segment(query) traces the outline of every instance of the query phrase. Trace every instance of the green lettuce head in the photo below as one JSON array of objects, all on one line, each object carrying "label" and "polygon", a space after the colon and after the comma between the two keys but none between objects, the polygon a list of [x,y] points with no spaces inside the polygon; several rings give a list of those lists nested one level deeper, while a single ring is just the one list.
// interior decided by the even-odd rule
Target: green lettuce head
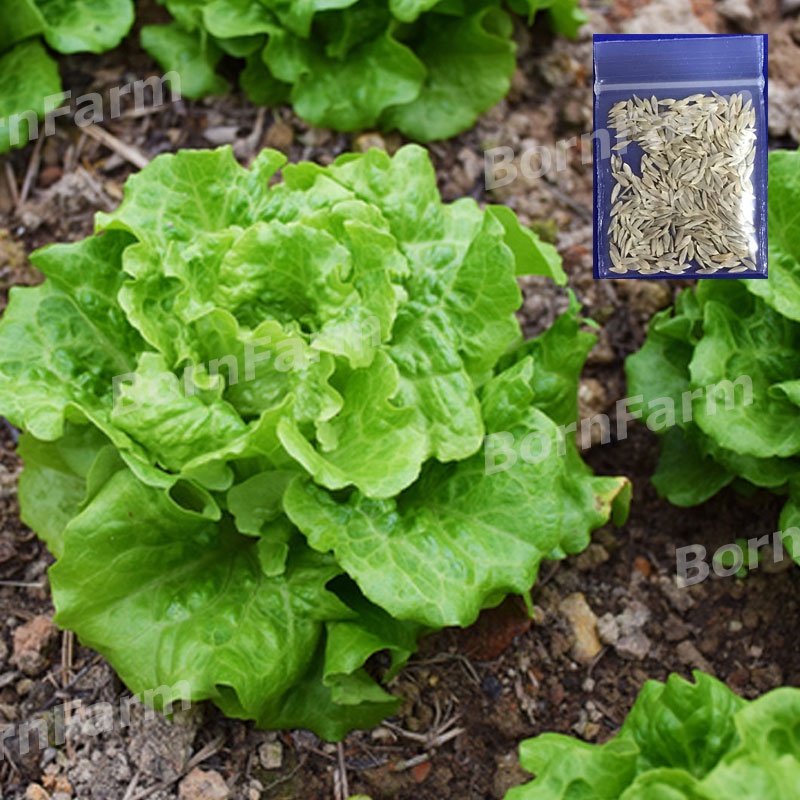
[{"label": "green lettuce head", "polygon": [[[373,653],[389,651],[389,679],[411,654],[422,631],[467,624],[509,592],[527,593],[543,559],[581,550],[617,504],[623,514],[628,488],[624,479],[594,477],[559,429],[575,419],[578,374],[594,337],[582,331],[574,307],[540,338],[524,344],[514,314],[522,299],[514,276],[524,272],[565,280],[556,254],[501,207],[482,210],[471,199],[443,205],[426,151],[410,145],[391,158],[381,151],[340,157],[329,169],[309,163],[287,166],[276,151],[262,151],[249,171],[239,166],[228,149],[162,155],[128,182],[124,201],[115,213],[98,215],[96,235],[74,244],[51,246],[32,258],[48,279],[39,288],[14,288],[0,327],[0,411],[25,432],[18,447],[26,465],[19,487],[23,519],[43,538],[57,560],[50,573],[58,623],[106,656],[126,683],[139,694],[162,687],[165,700],[210,698],[227,713],[275,728],[303,726],[334,740],[353,727],[374,725],[398,704],[363,668]],[[538,458],[509,456],[508,469],[487,470],[483,438],[499,431],[521,444],[534,438],[551,446]]]},{"label": "green lettuce head", "polygon": [[175,17],[171,25],[143,27],[141,44],[165,69],[180,73],[182,93],[191,98],[224,93],[228,84],[216,71],[224,54],[245,60],[239,83],[253,102],[269,106],[290,101],[299,115],[313,124],[349,132],[372,128],[397,130],[419,141],[447,138],[471,127],[478,115],[500,101],[508,92],[516,64],[511,9],[531,21],[538,10],[547,10],[555,31],[573,37],[586,18],[574,0],[380,0],[159,0]]},{"label": "green lettuce head", "polygon": [[757,486],[788,497],[779,522],[787,551],[800,563],[800,229],[797,224],[797,210],[800,203],[800,152],[774,151],[769,156],[769,280],[700,281],[695,290],[684,290],[677,298],[675,306],[652,317],[645,345],[625,362],[630,395],[641,397],[641,408],[673,408],[674,424],[656,424],[654,416],[642,415],[650,428],[662,435],[661,457],[653,481],[659,493],[678,506],[693,506],[704,502],[728,485],[750,492]]},{"label": "green lettuce head", "polygon": [[593,745],[559,734],[546,733],[521,744],[521,760],[524,767],[537,775],[535,781],[507,792],[505,800],[717,800],[735,797],[744,800],[794,800],[800,781],[800,689],[787,687],[776,689],[753,701],[741,699],[716,678],[695,671],[693,684],[673,673],[665,683],[646,681],[625,723],[614,738],[602,745]]}]

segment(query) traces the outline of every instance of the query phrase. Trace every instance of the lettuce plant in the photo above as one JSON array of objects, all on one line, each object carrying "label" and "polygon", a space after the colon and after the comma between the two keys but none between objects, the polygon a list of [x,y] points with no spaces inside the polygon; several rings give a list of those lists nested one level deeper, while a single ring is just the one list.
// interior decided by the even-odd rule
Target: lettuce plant
[{"label": "lettuce plant", "polygon": [[[532,586],[541,560],[579,551],[615,509],[624,512],[629,489],[625,479],[592,476],[573,443],[559,453],[559,426],[576,418],[577,377],[593,340],[571,310],[540,338],[523,343],[514,313],[522,301],[514,274],[528,272],[565,280],[555,249],[541,242],[505,207],[482,209],[471,199],[443,205],[426,151],[410,145],[391,158],[381,151],[342,156],[328,169],[309,163],[287,166],[277,151],[262,151],[248,172],[237,164],[230,149],[162,155],[128,181],[124,201],[114,213],[97,215],[97,234],[74,244],[45,247],[31,259],[48,279],[38,288],[14,288],[0,327],[0,411],[25,431],[18,446],[26,466],[18,487],[23,519],[42,537],[57,560],[49,573],[59,624],[105,655],[137,694],[161,688],[160,698],[211,699],[226,712],[273,728],[305,726],[330,739],[378,721],[398,705],[363,669],[374,652],[389,651],[391,675],[412,652],[421,631],[472,623],[481,609]],[[486,475],[483,437],[496,430],[551,443],[549,456]]]},{"label": "lettuce plant", "polygon": [[716,800],[735,797],[744,800],[795,800],[800,782],[800,689],[779,687],[754,701],[746,702],[713,677],[695,671],[694,684],[672,674],[665,684],[648,680],[618,734],[604,745],[592,745],[560,734],[544,734],[521,744],[521,764],[537,776],[532,783],[510,790],[504,800]]},{"label": "lettuce plant", "polygon": [[[141,36],[142,45],[164,68],[181,74],[182,94],[191,97],[223,93],[228,85],[215,71],[224,53],[246,60],[239,83],[256,104],[271,105],[290,101],[299,115],[315,125],[348,131],[377,127],[399,131],[421,142],[450,137],[470,127],[478,116],[506,95],[516,63],[512,21],[501,0],[318,0],[299,3],[286,0],[159,0],[175,18],[169,26],[145,26]],[[509,0],[506,7],[531,19],[539,9],[547,9],[556,31],[572,36],[585,19],[575,0]]]},{"label": "lettuce plant", "polygon": [[0,153],[29,141],[31,120],[25,114],[41,118],[53,108],[45,108],[45,98],[56,96],[61,92],[61,83],[57,65],[45,48],[42,39],[52,49],[63,54],[80,52],[101,53],[117,46],[132,26],[134,15],[133,0],[16,0],[0,6]]},{"label": "lettuce plant", "polygon": [[[797,209],[800,204],[800,152],[776,151],[769,156],[769,280],[700,281],[696,290],[686,290],[678,296],[675,307],[659,313],[652,319],[645,345],[625,363],[630,395],[643,397],[645,409],[661,408],[653,415],[644,414],[648,426],[662,434],[661,458],[653,480],[659,492],[677,505],[692,506],[703,502],[732,482],[741,487],[763,487],[788,496],[780,522],[782,531],[800,525],[800,232],[797,225]],[[670,404],[675,414],[664,413]]]}]

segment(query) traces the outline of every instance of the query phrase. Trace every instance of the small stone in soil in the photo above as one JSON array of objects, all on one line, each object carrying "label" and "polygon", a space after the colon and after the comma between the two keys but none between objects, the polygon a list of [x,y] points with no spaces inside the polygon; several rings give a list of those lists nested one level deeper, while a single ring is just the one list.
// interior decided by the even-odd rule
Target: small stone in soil
[{"label": "small stone in soil", "polygon": [[227,800],[230,796],[230,790],[220,774],[212,770],[206,771],[196,767],[179,784],[178,800]]},{"label": "small stone in soil", "polygon": [[283,748],[281,743],[277,741],[275,742],[268,742],[261,745],[258,752],[261,765],[265,770],[277,770],[281,768],[283,761]]},{"label": "small stone in soil", "polygon": [[15,629],[13,636],[13,653],[10,662],[26,675],[33,677],[41,673],[47,665],[48,653],[58,638],[58,630],[52,621],[47,616],[38,616]]},{"label": "small stone in soil", "polygon": [[559,606],[560,611],[568,622],[574,637],[574,641],[571,651],[572,658],[580,664],[587,665],[595,658],[602,648],[597,635],[597,618],[582,593],[574,593],[563,600]]},{"label": "small stone in soil", "polygon": [[621,637],[615,646],[616,652],[623,658],[635,660],[642,660],[649,654],[651,647],[651,642],[649,638],[639,630],[634,633]]},{"label": "small stone in soil", "polygon": [[619,626],[615,617],[610,613],[606,613],[598,620],[597,627],[598,632],[601,642],[608,645],[615,645],[618,640],[620,635]]}]

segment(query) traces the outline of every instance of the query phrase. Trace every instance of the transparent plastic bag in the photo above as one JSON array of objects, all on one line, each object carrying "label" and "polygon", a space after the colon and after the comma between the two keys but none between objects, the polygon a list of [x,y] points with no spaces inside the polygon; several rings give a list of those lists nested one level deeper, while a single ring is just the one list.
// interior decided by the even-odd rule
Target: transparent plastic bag
[{"label": "transparent plastic bag", "polygon": [[767,37],[763,35],[598,35],[594,36],[594,274],[596,278],[767,278]]}]

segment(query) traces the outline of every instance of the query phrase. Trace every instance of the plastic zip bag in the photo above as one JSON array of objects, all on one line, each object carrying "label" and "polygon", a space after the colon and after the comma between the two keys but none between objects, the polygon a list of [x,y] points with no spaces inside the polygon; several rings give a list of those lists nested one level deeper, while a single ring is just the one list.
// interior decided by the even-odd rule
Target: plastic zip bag
[{"label": "plastic zip bag", "polygon": [[596,278],[767,278],[767,35],[595,35],[594,42],[594,274]]}]

